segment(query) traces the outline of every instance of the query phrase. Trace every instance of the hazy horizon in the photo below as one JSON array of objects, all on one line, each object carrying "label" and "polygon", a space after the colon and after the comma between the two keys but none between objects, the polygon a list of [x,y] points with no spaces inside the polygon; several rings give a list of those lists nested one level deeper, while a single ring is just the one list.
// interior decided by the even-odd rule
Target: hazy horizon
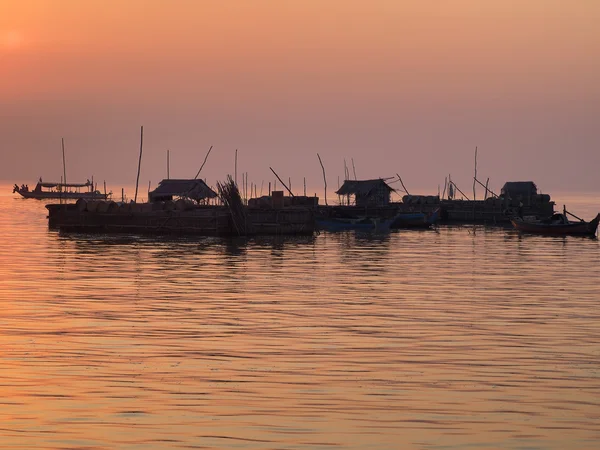
[{"label": "hazy horizon", "polygon": [[600,30],[600,3],[588,1],[572,4],[556,1],[460,1],[441,3],[382,1],[367,3],[355,1],[255,1],[143,1],[7,0],[0,5],[0,62],[4,68],[0,88],[1,181],[31,184],[39,178],[58,180],[62,174],[61,138],[65,139],[68,180],[77,181],[93,177],[113,187],[136,185],[140,127],[144,125],[144,148],[140,178],[144,190],[167,176],[166,155],[169,148],[171,178],[194,178],[210,146],[214,146],[201,175],[211,184],[234,172],[235,152],[238,148],[238,182],[246,171],[251,183],[274,180],[270,167],[297,189],[304,177],[311,191],[323,186],[319,153],[326,168],[329,196],[344,177],[344,159],[353,178],[352,159],[359,179],[391,177],[398,173],[410,190],[434,192],[448,174],[467,193],[471,192],[475,150],[478,146],[478,177],[497,191],[508,180],[533,180],[544,191],[597,191],[596,174],[600,165],[600,139],[594,125],[600,114]]}]

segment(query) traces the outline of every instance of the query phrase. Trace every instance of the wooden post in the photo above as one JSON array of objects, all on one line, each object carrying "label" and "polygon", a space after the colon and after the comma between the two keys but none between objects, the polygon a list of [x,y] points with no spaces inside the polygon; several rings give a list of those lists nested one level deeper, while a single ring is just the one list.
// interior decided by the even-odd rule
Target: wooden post
[{"label": "wooden post", "polygon": [[122,202],[124,202],[124,188],[122,188]]},{"label": "wooden post", "polygon": [[106,181],[104,179],[104,196],[107,197]]},{"label": "wooden post", "polygon": [[445,177],[445,181],[443,193],[441,199],[444,199],[446,191],[447,185],[447,177]]},{"label": "wooden post", "polygon": [[304,195],[306,198],[306,181],[305,176],[303,180],[304,182]]},{"label": "wooden post", "polygon": [[268,189],[268,194],[269,198],[271,195],[271,191],[272,193],[271,188],[271,182],[269,182]]},{"label": "wooden post", "polygon": [[136,186],[134,199],[134,203],[138,202],[137,201],[137,196],[138,190],[139,180],[141,165],[142,156],[143,140],[143,126],[141,126],[140,141],[140,149],[138,167],[137,177],[136,182]]},{"label": "wooden post", "polygon": [[61,138],[62,149],[63,165],[63,170],[64,176],[63,180],[65,185],[67,183],[66,170],[65,150],[64,147],[64,138]]},{"label": "wooden post", "polygon": [[213,147],[212,145],[211,145],[205,157],[203,162],[194,179],[197,179],[200,174],[201,171],[204,166],[211,151]]},{"label": "wooden post", "polygon": [[485,199],[487,199],[488,195],[488,191],[489,177],[488,177],[486,181],[485,190]]},{"label": "wooden post", "polygon": [[324,193],[325,199],[325,203],[326,207],[328,205],[327,200],[327,194],[326,196],[327,189],[327,185],[325,171],[322,161],[319,154],[317,153],[318,158],[322,168],[324,181],[325,189]]},{"label": "wooden post", "polygon": [[285,184],[278,175],[272,168],[273,167],[269,167],[270,169],[281,183],[285,188],[287,190],[291,197],[294,197],[294,195],[288,186],[286,185]]},{"label": "wooden post", "polygon": [[403,188],[407,195],[410,195],[408,191],[403,183],[403,182],[399,174],[397,172],[396,176],[397,175],[400,182]]},{"label": "wooden post", "polygon": [[476,198],[476,185],[475,181],[477,178],[477,147],[476,145],[475,152],[475,157],[474,172],[473,191],[473,199],[475,202]]}]

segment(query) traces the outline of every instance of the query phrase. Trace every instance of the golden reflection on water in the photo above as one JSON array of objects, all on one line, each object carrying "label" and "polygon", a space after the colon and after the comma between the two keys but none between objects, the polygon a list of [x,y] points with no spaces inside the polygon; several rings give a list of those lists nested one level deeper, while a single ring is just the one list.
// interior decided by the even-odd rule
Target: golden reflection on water
[{"label": "golden reflection on water", "polygon": [[175,448],[397,449],[597,448],[600,437],[600,296],[599,241],[590,239],[522,236],[507,228],[443,227],[435,231],[402,231],[378,235],[354,233],[324,234],[310,238],[238,240],[210,239],[157,239],[128,236],[61,235],[47,230],[43,203],[0,196],[0,343],[0,446],[7,448],[152,449]]}]

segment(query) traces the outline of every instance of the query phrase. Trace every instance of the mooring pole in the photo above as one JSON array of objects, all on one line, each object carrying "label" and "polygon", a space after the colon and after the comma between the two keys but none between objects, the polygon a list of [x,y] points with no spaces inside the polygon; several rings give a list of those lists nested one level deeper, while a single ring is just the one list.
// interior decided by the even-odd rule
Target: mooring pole
[{"label": "mooring pole", "polygon": [[62,148],[63,166],[63,171],[64,175],[63,180],[64,178],[64,184],[66,184],[67,183],[66,170],[65,150],[64,145],[64,138],[61,138]]},{"label": "mooring pole", "polygon": [[327,198],[326,194],[327,190],[327,184],[326,180],[325,171],[322,161],[319,154],[317,152],[317,154],[320,164],[321,165],[323,174],[325,191],[324,190],[325,200],[325,204],[327,207]]},{"label": "mooring pole", "polygon": [[137,201],[137,196],[138,190],[139,180],[141,165],[142,156],[143,140],[143,126],[141,126],[140,139],[140,149],[138,167],[136,183],[136,187],[134,199],[134,203],[138,202]]}]

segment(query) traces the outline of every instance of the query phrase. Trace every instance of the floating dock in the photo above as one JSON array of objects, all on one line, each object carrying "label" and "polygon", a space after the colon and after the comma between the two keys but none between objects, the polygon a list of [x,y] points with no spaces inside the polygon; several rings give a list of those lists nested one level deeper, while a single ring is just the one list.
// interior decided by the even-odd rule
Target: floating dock
[{"label": "floating dock", "polygon": [[88,202],[82,200],[74,204],[47,204],[49,228],[65,232],[102,233],[165,234],[211,236],[248,236],[265,234],[276,235],[309,235],[314,233],[315,229],[314,211],[310,208],[297,206],[278,208],[252,208],[244,207],[240,214],[233,214],[228,206],[204,205],[196,205],[188,201],[174,201],[146,203],[122,203],[98,201]]}]

